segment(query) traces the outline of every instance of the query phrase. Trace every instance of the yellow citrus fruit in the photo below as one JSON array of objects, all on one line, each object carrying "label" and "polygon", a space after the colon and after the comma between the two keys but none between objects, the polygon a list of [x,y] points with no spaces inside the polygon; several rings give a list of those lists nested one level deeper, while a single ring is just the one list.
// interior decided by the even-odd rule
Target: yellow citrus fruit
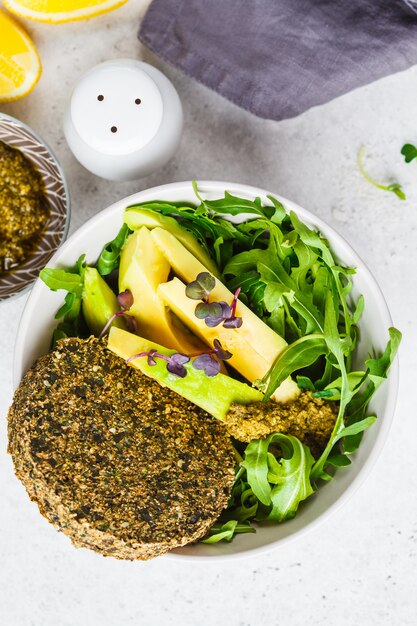
[{"label": "yellow citrus fruit", "polygon": [[41,63],[36,49],[33,43],[25,31],[9,16],[4,11],[0,10],[0,102],[6,102],[15,100],[24,96],[32,90],[39,78],[41,73]]},{"label": "yellow citrus fruit", "polygon": [[64,22],[89,18],[112,10],[124,4],[127,0],[4,0],[5,7],[18,16],[43,22],[54,23]]}]

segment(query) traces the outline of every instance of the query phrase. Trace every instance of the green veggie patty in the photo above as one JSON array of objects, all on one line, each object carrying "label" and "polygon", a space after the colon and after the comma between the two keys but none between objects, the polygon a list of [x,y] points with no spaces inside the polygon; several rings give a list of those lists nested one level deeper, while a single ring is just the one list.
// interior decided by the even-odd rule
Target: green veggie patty
[{"label": "green veggie patty", "polygon": [[9,413],[9,451],[13,457],[16,473],[44,516],[68,535],[76,546],[89,547],[105,555],[131,559],[147,559],[201,538],[216,520],[229,499],[234,477],[234,452],[229,438],[220,423],[185,399],[129,367],[107,350],[103,343],[92,337],[87,340],[73,338],[61,341],[55,350],[40,358],[22,380]]}]

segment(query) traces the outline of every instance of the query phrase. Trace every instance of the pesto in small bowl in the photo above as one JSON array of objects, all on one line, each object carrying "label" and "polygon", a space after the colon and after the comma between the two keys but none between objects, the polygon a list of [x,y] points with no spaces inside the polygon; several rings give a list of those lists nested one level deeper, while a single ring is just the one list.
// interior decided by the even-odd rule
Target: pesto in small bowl
[{"label": "pesto in small bowl", "polygon": [[0,301],[20,293],[31,285],[50,258],[66,237],[69,219],[69,195],[62,170],[54,154],[41,138],[21,122],[7,115],[0,114],[0,198],[1,212],[0,235]]}]

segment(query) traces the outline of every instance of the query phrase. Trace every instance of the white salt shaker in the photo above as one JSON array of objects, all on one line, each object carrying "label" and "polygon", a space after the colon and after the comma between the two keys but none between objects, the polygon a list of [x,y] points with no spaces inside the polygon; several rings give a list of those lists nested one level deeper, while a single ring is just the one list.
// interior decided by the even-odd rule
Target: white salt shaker
[{"label": "white salt shaker", "polygon": [[181,103],[175,88],[165,75],[149,64],[132,59],[117,59],[97,65],[82,76],[75,87],[65,112],[64,123],[65,137],[74,155],[83,166],[96,175],[112,180],[133,180],[147,175],[161,167],[173,156],[178,147],[182,132],[183,116]]}]

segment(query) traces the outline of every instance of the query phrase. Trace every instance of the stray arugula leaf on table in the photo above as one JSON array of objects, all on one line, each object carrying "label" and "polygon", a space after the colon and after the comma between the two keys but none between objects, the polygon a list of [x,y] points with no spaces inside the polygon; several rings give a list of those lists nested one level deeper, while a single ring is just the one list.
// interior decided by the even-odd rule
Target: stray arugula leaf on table
[{"label": "stray arugula leaf on table", "polygon": [[406,163],[410,163],[412,160],[417,158],[417,147],[412,144],[404,144],[401,150],[401,153],[404,157]]},{"label": "stray arugula leaf on table", "polygon": [[406,196],[400,184],[396,182],[386,185],[379,183],[368,174],[363,164],[363,160],[366,147],[362,146],[358,153],[357,160],[358,165],[361,173],[366,180],[375,187],[384,191],[391,192],[395,194],[400,200],[406,200]]}]

